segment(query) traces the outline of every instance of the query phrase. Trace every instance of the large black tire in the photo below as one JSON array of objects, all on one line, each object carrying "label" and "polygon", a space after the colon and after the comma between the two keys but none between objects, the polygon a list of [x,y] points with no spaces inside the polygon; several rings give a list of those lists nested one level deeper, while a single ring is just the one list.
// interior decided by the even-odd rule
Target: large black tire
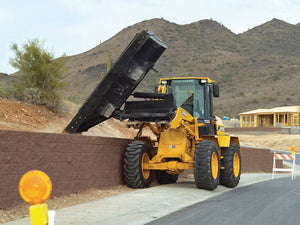
[{"label": "large black tire", "polygon": [[199,143],[196,146],[194,157],[194,174],[196,186],[199,188],[208,190],[212,190],[216,189],[218,184],[219,184],[220,166],[218,148],[215,142],[208,140],[204,140]]},{"label": "large black tire", "polygon": [[178,178],[178,174],[170,174],[165,171],[156,170],[155,173],[156,177],[156,181],[157,180],[159,184],[165,184],[176,183],[176,182]]},{"label": "large black tire", "polygon": [[123,162],[123,171],[125,183],[130,187],[133,188],[144,188],[149,187],[150,183],[151,183],[152,177],[151,170],[143,170],[143,161],[146,162],[150,160],[151,159],[151,155],[149,147],[145,142],[141,141],[132,141],[134,142],[130,143],[126,149]]},{"label": "large black tire", "polygon": [[232,188],[238,185],[240,179],[241,171],[241,160],[240,149],[238,145],[234,143],[230,143],[230,146],[227,148],[222,148],[221,153],[222,157],[221,160],[221,164],[222,168],[220,172],[220,184],[230,188]]}]

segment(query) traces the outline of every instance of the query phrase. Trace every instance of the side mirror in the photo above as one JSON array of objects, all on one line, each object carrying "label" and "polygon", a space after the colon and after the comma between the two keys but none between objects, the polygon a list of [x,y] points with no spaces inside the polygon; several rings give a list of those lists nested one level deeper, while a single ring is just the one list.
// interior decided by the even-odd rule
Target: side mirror
[{"label": "side mirror", "polygon": [[219,97],[219,85],[215,84],[213,84],[213,97]]}]

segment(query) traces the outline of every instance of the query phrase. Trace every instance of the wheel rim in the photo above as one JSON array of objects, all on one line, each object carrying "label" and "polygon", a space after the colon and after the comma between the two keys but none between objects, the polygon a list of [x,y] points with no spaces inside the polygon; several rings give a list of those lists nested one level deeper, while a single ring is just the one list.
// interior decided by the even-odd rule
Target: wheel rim
[{"label": "wheel rim", "polygon": [[233,163],[233,169],[235,177],[238,177],[240,172],[240,159],[238,154],[236,153],[234,154]]},{"label": "wheel rim", "polygon": [[219,168],[218,157],[216,152],[213,152],[211,160],[211,164],[212,174],[213,178],[216,179],[218,175]]},{"label": "wheel rim", "polygon": [[146,153],[144,153],[142,157],[142,174],[144,178],[144,179],[148,179],[150,175],[150,170],[146,169],[144,169],[144,165],[145,163],[149,163],[150,159],[148,154]]}]

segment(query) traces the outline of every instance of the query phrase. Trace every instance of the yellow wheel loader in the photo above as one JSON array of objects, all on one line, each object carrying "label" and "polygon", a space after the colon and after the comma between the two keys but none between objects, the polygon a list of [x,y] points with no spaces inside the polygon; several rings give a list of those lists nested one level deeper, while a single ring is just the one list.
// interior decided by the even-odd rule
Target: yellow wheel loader
[{"label": "yellow wheel loader", "polygon": [[[213,113],[213,97],[219,97],[219,86],[212,80],[206,77],[186,77],[162,78],[153,93],[133,92],[167,47],[155,34],[149,31],[141,31],[132,41],[80,109],[77,114],[66,128],[65,133],[79,133],[111,117],[121,120],[127,120],[127,126],[138,130],[135,140],[129,144],[125,151],[123,163],[124,180],[129,187],[136,188],[144,188],[149,186],[154,174],[159,184],[167,184],[176,182],[179,174],[185,170],[193,170],[196,186],[203,189],[214,190],[220,184],[229,187],[235,187],[239,183],[241,172],[241,160],[239,138],[226,135],[222,123]],[[146,127],[153,132],[152,137],[143,136],[143,131]],[[131,94],[135,99],[127,101]]]},{"label": "yellow wheel loader", "polygon": [[[213,114],[213,97],[219,97],[218,85],[208,78],[204,77],[177,77],[175,78],[167,78],[161,79],[156,93],[134,93],[134,97],[141,97],[149,100],[126,102],[124,110],[120,114],[120,119],[128,119],[128,126],[139,129],[136,139],[126,149],[124,161],[124,178],[129,187],[139,188],[148,187],[151,181],[151,175],[154,171],[157,181],[161,184],[175,183],[179,173],[187,169],[193,169],[195,180],[197,187],[205,189],[212,190],[216,188],[219,182],[228,187],[235,187],[239,182],[241,170],[241,163],[239,141],[237,137],[232,137],[225,134],[224,128]],[[142,130],[148,126],[156,137],[155,139],[141,136]]]}]

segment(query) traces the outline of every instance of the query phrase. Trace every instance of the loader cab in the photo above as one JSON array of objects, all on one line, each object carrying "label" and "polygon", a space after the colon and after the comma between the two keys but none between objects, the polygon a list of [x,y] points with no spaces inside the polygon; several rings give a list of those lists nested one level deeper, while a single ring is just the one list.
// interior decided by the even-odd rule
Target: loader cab
[{"label": "loader cab", "polygon": [[181,107],[186,110],[189,114],[198,119],[198,123],[208,123],[206,122],[214,120],[213,109],[213,97],[218,97],[219,95],[218,86],[213,83],[213,81],[208,78],[174,78],[170,79],[161,79],[160,84],[166,88],[166,94],[173,94],[175,103],[177,107]]}]

